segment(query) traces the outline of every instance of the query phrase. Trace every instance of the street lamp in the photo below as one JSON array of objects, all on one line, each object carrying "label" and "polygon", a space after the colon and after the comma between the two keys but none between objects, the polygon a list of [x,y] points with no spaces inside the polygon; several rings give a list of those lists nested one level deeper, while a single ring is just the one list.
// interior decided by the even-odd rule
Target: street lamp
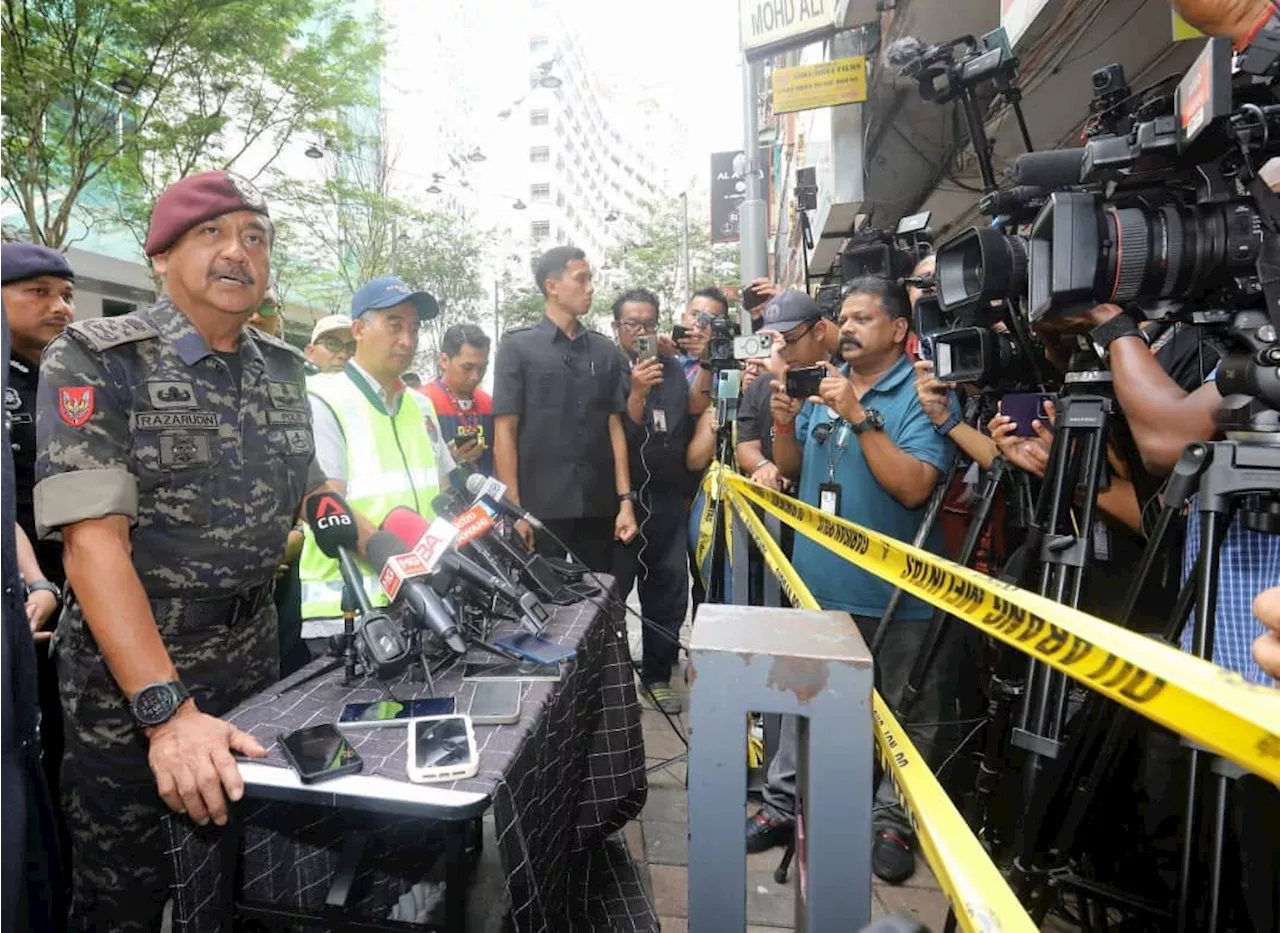
[{"label": "street lamp", "polygon": [[608,223],[614,222],[618,220],[618,215],[616,211],[610,210],[604,218],[604,221]]},{"label": "street lamp", "polygon": [[442,190],[438,185],[432,183],[426,190],[427,193],[433,195],[440,194]]},{"label": "street lamp", "polygon": [[319,159],[323,158],[323,152],[314,142],[307,147],[304,154],[307,158],[314,159]]},{"label": "street lamp", "polygon": [[517,198],[513,205],[513,209],[518,210],[524,210],[528,207],[522,199]]},{"label": "street lamp", "polygon": [[486,160],[486,157],[478,146],[467,156],[468,160],[474,163],[482,162]]}]

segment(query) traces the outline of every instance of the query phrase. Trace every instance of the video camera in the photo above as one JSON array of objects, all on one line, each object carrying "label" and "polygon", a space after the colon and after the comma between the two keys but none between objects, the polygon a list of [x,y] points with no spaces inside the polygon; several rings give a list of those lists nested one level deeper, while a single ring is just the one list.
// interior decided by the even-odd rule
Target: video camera
[{"label": "video camera", "polygon": [[902,218],[892,232],[880,228],[866,227],[852,234],[839,256],[841,282],[846,283],[863,276],[876,276],[899,281],[909,276],[917,263],[932,252],[933,232],[928,226],[931,212],[926,211]]}]

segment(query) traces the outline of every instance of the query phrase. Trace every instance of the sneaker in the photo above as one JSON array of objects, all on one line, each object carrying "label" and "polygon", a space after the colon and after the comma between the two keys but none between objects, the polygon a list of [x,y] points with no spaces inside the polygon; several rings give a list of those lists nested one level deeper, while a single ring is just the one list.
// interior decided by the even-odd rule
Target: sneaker
[{"label": "sneaker", "polygon": [[900,835],[890,830],[875,830],[872,854],[872,870],[877,877],[891,885],[899,885],[911,877],[915,870],[915,860],[911,844]]},{"label": "sneaker", "polygon": [[794,835],[795,823],[793,818],[782,814],[767,806],[762,806],[755,815],[747,819],[745,833],[747,854],[754,854],[766,851],[771,848],[789,843]]},{"label": "sneaker", "polygon": [[670,715],[680,714],[683,710],[682,700],[667,683],[655,683],[646,685],[642,693],[652,707]]}]

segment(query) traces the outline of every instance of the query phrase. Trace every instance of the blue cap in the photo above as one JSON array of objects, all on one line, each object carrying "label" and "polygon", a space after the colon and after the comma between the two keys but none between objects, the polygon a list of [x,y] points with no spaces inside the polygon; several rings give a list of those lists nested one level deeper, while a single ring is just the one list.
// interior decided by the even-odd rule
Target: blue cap
[{"label": "blue cap", "polygon": [[61,252],[42,245],[26,243],[6,243],[0,249],[0,278],[4,284],[32,279],[47,275],[74,281],[74,273],[66,258]]},{"label": "blue cap", "polygon": [[762,322],[759,329],[770,329],[783,334],[803,325],[821,320],[823,315],[815,300],[805,292],[795,289],[788,289],[778,293],[767,303],[762,313]]},{"label": "blue cap", "polygon": [[360,287],[353,295],[351,316],[353,320],[369,311],[387,309],[406,302],[411,303],[417,310],[420,321],[426,321],[435,318],[439,312],[438,302],[430,293],[423,291],[414,291],[400,279],[394,276],[384,276],[373,280]]}]

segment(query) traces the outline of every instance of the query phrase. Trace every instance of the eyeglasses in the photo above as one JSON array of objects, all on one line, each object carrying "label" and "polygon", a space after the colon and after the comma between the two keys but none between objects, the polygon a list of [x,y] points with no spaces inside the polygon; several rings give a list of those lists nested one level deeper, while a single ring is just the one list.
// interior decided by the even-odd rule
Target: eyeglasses
[{"label": "eyeglasses", "polygon": [[336,338],[326,337],[319,340],[319,345],[326,350],[332,353],[337,353],[344,352],[349,355],[353,355],[356,347],[355,341],[345,342]]},{"label": "eyeglasses", "polygon": [[630,332],[635,333],[656,333],[657,329],[657,322],[620,321],[619,325]]},{"label": "eyeglasses", "polygon": [[783,337],[784,342],[788,347],[797,343],[813,330],[817,322],[811,322],[796,334],[793,337],[792,333],[784,334]]}]

